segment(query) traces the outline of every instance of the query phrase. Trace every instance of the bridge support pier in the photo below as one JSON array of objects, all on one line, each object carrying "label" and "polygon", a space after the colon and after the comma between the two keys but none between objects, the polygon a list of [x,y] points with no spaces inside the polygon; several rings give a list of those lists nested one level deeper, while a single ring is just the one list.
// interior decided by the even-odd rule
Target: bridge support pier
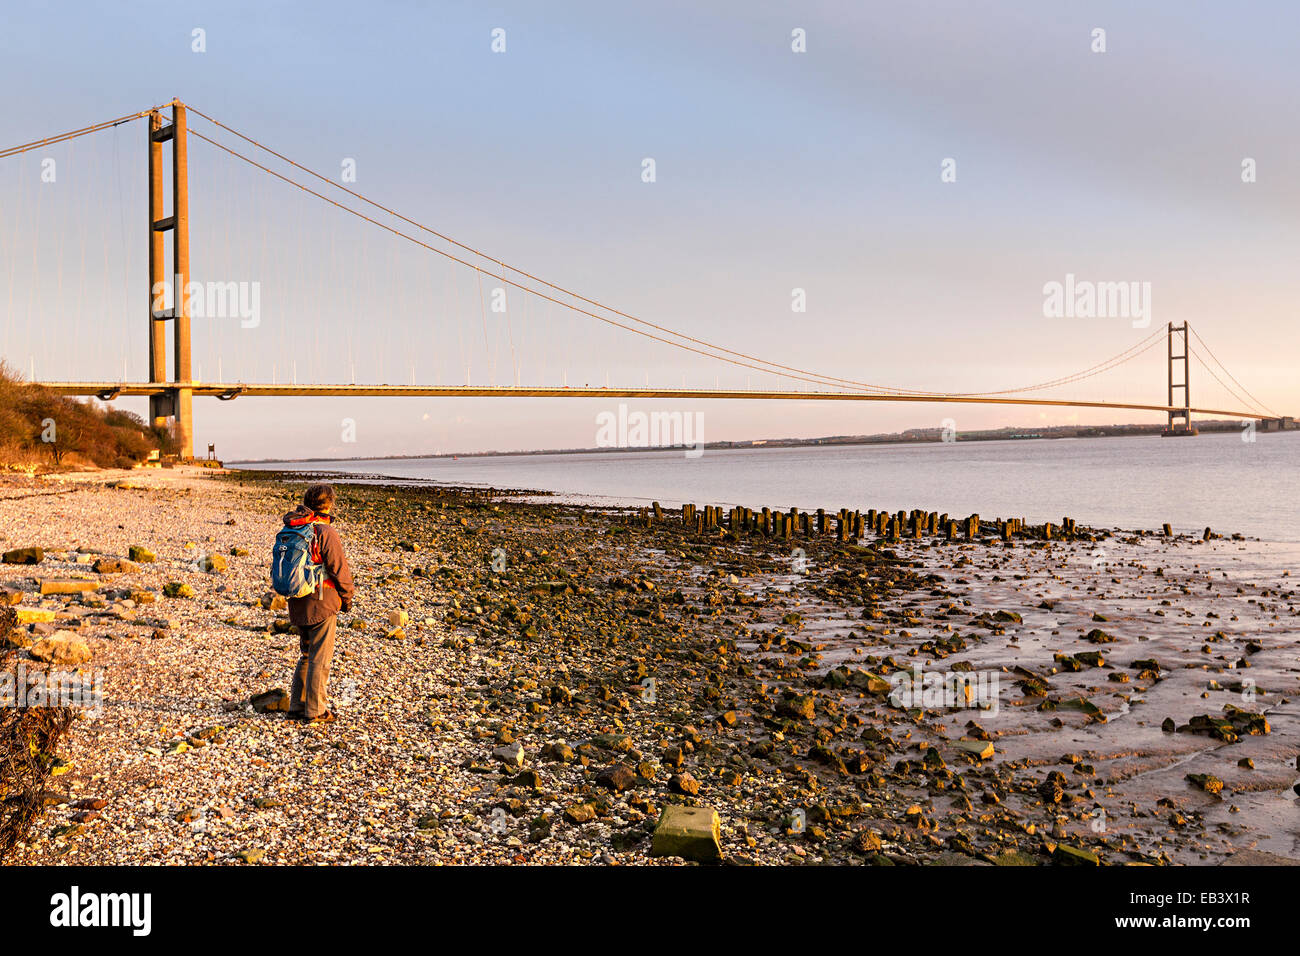
[{"label": "bridge support pier", "polygon": [[[161,115],[155,110],[149,116],[148,173],[150,306],[149,311],[149,353],[148,364],[151,383],[171,382],[175,385],[162,394],[149,397],[149,419],[154,426],[169,428],[177,441],[179,457],[193,459],[192,388],[191,343],[189,305],[187,291],[189,282],[187,124],[185,107],[177,101],[172,101],[172,124],[164,126]],[[162,148],[166,141],[172,142],[172,216],[165,216]],[[166,308],[165,293],[168,285],[163,232],[172,232],[172,307]],[[173,373],[170,380],[167,373],[166,322],[173,322]]]}]

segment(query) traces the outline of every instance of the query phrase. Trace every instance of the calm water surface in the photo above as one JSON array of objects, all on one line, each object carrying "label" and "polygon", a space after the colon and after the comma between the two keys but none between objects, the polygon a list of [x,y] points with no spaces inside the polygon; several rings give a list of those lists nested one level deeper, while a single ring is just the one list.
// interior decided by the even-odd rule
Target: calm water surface
[{"label": "calm water surface", "polygon": [[678,452],[630,451],[616,453],[282,463],[260,463],[250,467],[339,472],[461,484],[550,491],[572,501],[643,504],[655,499],[667,506],[683,503],[837,509],[924,509],[960,515],[977,512],[986,518],[1021,516],[1032,522],[1057,521],[1066,514],[1086,524],[1155,529],[1168,520],[1177,530],[1196,531],[1208,526],[1225,533],[1237,532],[1273,541],[1300,542],[1300,432],[1257,434],[1254,442],[1244,442],[1238,433],[1207,434],[1192,438],[1133,437],[1079,440],[1043,440],[836,447],[708,450],[695,459]]}]

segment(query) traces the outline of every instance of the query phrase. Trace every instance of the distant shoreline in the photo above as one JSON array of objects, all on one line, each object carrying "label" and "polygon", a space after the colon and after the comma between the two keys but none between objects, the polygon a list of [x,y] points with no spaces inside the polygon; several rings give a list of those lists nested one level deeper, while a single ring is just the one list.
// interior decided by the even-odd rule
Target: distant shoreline
[{"label": "distant shoreline", "polygon": [[[438,459],[573,455],[630,452],[681,452],[688,445],[659,445],[642,447],[597,447],[410,454],[288,458],[230,459],[228,465],[250,465],[274,463],[297,464],[352,461],[392,461]],[[1129,424],[1102,426],[1053,426],[1042,428],[1009,428],[963,432],[957,432],[950,441],[958,442],[1087,439],[1160,435],[1164,425]],[[701,447],[706,450],[859,446],[864,445],[941,443],[945,441],[943,428],[926,428],[895,433],[858,436],[829,436],[804,439],[790,438],[705,442]],[[1200,432],[1224,432],[1241,430],[1241,422],[1229,420],[1212,420],[1195,423]]]}]

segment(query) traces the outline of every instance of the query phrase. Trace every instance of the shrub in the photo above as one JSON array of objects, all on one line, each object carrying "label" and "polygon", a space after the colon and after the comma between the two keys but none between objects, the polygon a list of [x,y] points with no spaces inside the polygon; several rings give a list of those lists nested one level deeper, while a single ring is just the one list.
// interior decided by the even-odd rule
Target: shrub
[{"label": "shrub", "polygon": [[[0,710],[0,864],[4,861],[16,845],[25,839],[33,823],[43,811],[46,788],[54,761],[54,749],[67,733],[74,716],[72,709],[65,707],[18,707],[2,706]],[[15,673],[16,650],[8,639],[17,618],[13,608],[0,606],[0,672]]]},{"label": "shrub", "polygon": [[103,467],[130,467],[147,458],[151,450],[172,451],[175,446],[169,433],[149,426],[137,414],[97,404],[92,400],[82,402],[58,394],[47,388],[25,384],[0,361],[0,464],[47,464],[60,467],[75,463],[85,463]]}]

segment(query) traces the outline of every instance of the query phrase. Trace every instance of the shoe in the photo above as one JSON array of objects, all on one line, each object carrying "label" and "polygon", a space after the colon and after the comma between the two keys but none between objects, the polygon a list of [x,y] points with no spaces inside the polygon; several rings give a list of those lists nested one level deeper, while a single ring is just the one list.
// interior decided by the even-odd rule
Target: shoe
[{"label": "shoe", "polygon": [[328,710],[313,718],[302,717],[303,722],[310,725],[315,724],[322,724],[334,722],[337,718],[333,711]]},{"label": "shoe", "polygon": [[291,720],[300,720],[304,718],[305,710],[300,708],[290,709],[286,711],[286,719]]}]

